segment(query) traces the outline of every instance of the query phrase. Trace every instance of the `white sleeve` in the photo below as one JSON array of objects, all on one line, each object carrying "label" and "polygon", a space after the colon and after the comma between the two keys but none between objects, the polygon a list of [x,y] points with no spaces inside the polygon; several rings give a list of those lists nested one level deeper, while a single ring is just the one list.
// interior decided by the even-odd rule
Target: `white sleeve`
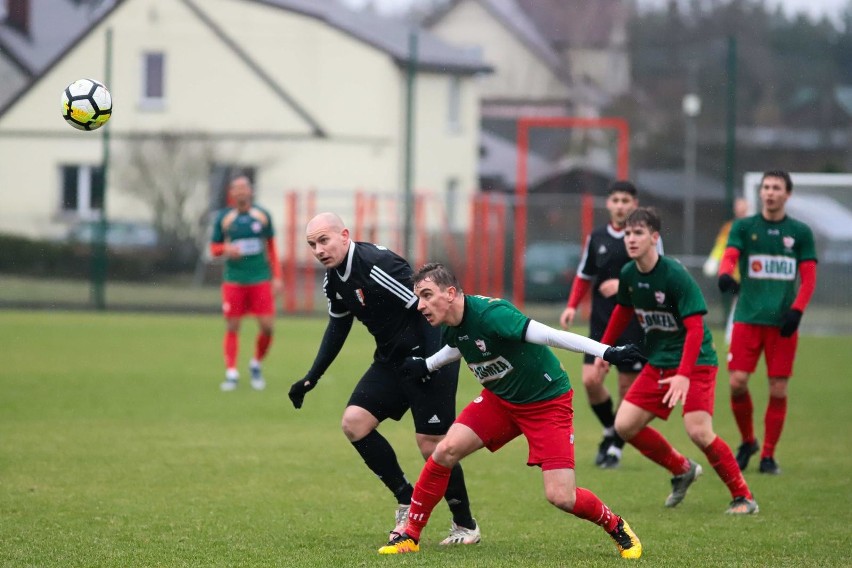
[{"label": "white sleeve", "polygon": [[462,357],[461,352],[456,348],[451,347],[448,345],[444,345],[439,351],[426,359],[427,368],[430,373],[447,364],[458,360]]},{"label": "white sleeve", "polygon": [[526,333],[525,340],[530,343],[550,346],[581,353],[586,353],[598,357],[602,357],[608,346],[590,338],[569,332],[558,330],[538,322],[534,320],[530,320]]}]

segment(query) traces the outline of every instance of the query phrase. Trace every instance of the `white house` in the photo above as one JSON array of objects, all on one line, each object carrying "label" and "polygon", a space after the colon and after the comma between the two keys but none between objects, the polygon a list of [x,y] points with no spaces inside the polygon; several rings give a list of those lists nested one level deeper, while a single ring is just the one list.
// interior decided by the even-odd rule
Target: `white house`
[{"label": "white house", "polygon": [[[199,211],[213,203],[209,179],[215,172],[237,167],[253,171],[258,202],[269,207],[278,226],[283,225],[283,192],[316,187],[322,209],[324,196],[361,189],[402,197],[406,176],[406,156],[408,84],[413,84],[413,187],[459,201],[476,188],[479,128],[477,76],[490,71],[477,51],[454,47],[423,31],[416,35],[416,57],[410,58],[411,30],[404,24],[346,10],[332,0],[116,0],[66,50],[58,55],[0,111],[0,232],[46,237],[61,237],[72,223],[99,215],[101,167],[103,132],[109,130],[111,142],[106,209],[111,220],[151,220],[151,210],[126,190],[130,180],[128,158],[141,143],[166,137],[183,145],[203,145],[210,159],[208,176],[190,198]],[[107,81],[115,103],[109,126],[93,133],[73,130],[60,118],[60,92],[72,80],[85,77]],[[110,72],[106,72],[107,30],[112,39]],[[410,81],[408,60],[416,61],[414,80]]]}]

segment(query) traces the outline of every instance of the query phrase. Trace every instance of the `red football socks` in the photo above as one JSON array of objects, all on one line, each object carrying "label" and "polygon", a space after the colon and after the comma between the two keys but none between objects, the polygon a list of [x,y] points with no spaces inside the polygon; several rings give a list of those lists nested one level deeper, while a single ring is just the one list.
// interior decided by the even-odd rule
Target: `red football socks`
[{"label": "red football socks", "polygon": [[430,455],[425,465],[414,488],[414,492],[411,499],[411,507],[409,511],[409,518],[405,530],[408,535],[419,541],[421,532],[427,523],[434,508],[443,497],[446,491],[449,481],[451,469],[436,463]]},{"label": "red football socks", "polygon": [[713,442],[703,449],[708,461],[728,488],[733,498],[740,497],[752,498],[750,491],[730,448],[724,440],[717,435]]},{"label": "red football socks", "polygon": [[238,335],[236,332],[226,331],[223,348],[224,348],[225,364],[227,369],[232,369],[236,367],[236,363],[238,347]]},{"label": "red football socks", "polygon": [[646,426],[641,430],[631,439],[627,441],[639,450],[646,457],[670,471],[674,475],[680,475],[689,471],[690,463],[683,455],[679,454],[661,434],[653,428]]},{"label": "red football socks", "polygon": [[743,393],[731,396],[731,407],[743,442],[754,442],[755,438],[753,428],[753,405],[749,390]]},{"label": "red football socks", "polygon": [[587,489],[578,487],[576,490],[575,502],[572,514],[579,518],[592,522],[602,527],[608,532],[614,531],[618,523],[618,518],[594,493]]},{"label": "red football socks", "polygon": [[774,456],[775,446],[780,438],[786,417],[787,403],[787,397],[770,397],[764,419],[765,437],[761,455],[761,458]]},{"label": "red football socks", "polygon": [[270,345],[272,341],[272,335],[267,333],[259,332],[256,338],[255,353],[255,358],[258,362],[262,361],[268,351]]}]

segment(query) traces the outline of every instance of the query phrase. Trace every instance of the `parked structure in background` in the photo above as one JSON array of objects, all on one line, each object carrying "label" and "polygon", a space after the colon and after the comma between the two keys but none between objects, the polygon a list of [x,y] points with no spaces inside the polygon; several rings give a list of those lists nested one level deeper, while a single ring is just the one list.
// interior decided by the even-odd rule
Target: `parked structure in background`
[{"label": "parked structure in background", "polygon": [[[70,45],[46,58],[50,63],[32,67],[33,81],[18,77],[19,88],[0,112],[0,187],[23,188],[7,200],[0,215],[0,232],[56,238],[79,220],[99,218],[104,186],[101,164],[101,135],[71,131],[55,110],[62,88],[75,78],[104,73],[105,30],[114,30],[113,77],[109,87],[114,96],[114,116],[109,125],[114,159],[109,170],[107,209],[109,220],[152,221],[155,214],[138,195],[123,186],[144,175],[146,146],[168,144],[172,156],[200,156],[205,160],[193,173],[194,190],[180,203],[196,220],[224,204],[223,172],[242,171],[252,174],[259,200],[269,204],[276,225],[282,226],[280,201],[289,188],[361,188],[387,195],[400,195],[407,174],[405,166],[408,88],[413,88],[414,110],[409,124],[415,151],[412,166],[414,188],[435,188],[464,204],[476,185],[479,97],[474,78],[491,70],[476,51],[452,47],[426,31],[418,33],[416,53],[410,54],[410,26],[368,14],[353,13],[332,0],[225,0],[213,3],[196,0],[118,0],[98,10],[96,18],[79,29]],[[14,3],[20,20],[35,23],[60,4],[80,4],[64,0],[22,0]],[[412,83],[408,62],[413,59],[416,75]],[[170,175],[176,179],[189,168],[183,166]]]}]

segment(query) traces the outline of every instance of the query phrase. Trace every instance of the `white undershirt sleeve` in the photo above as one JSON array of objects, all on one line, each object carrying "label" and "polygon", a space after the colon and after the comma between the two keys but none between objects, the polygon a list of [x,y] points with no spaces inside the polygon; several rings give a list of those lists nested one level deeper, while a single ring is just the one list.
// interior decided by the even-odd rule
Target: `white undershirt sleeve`
[{"label": "white undershirt sleeve", "polygon": [[530,320],[526,333],[525,340],[530,343],[545,345],[581,353],[586,353],[598,357],[602,357],[608,346],[599,342],[584,336],[565,331],[558,330],[538,322],[534,320]]},{"label": "white undershirt sleeve", "polygon": [[430,373],[447,364],[461,359],[462,355],[459,350],[448,345],[444,345],[439,351],[426,359],[427,368]]}]

